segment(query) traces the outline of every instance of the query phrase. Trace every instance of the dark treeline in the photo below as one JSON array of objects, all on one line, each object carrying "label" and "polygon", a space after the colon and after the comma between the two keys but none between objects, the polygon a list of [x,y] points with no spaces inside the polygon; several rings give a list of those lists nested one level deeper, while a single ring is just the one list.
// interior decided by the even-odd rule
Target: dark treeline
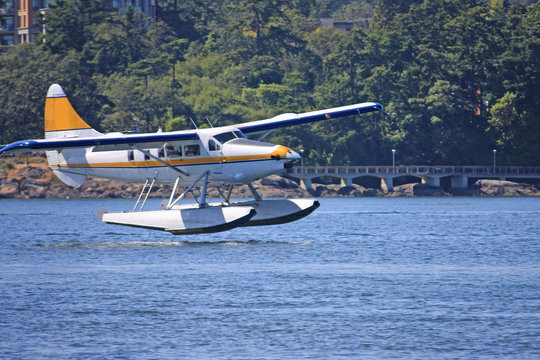
[{"label": "dark treeline", "polygon": [[[540,3],[528,1],[394,0],[201,0],[158,0],[157,20],[153,21],[129,8],[120,12],[110,8],[105,0],[56,0],[42,22],[47,34],[36,44],[18,45],[0,56],[0,143],[42,137],[45,94],[51,83],[62,85],[79,113],[93,126],[103,131],[124,131],[138,124],[140,131],[155,131],[160,124],[167,130],[188,129],[190,117],[203,124],[206,118],[219,125],[262,119],[286,112],[301,112],[368,101],[380,102],[395,115],[370,114],[275,131],[268,140],[305,150],[306,164],[363,165],[391,163],[391,149],[395,149],[399,164],[490,164],[493,149],[497,149],[497,163],[503,165],[540,165]],[[358,20],[360,27],[344,33],[331,27],[320,27],[318,20],[320,16],[333,16],[338,20]]]}]

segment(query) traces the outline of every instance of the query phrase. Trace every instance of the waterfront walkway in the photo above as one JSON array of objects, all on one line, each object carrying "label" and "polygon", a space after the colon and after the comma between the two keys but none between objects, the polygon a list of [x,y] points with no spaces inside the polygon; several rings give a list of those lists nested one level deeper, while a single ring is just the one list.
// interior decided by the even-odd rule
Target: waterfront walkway
[{"label": "waterfront walkway", "polygon": [[351,186],[355,178],[367,176],[375,177],[381,179],[381,188],[384,192],[393,190],[394,179],[399,177],[410,176],[420,178],[422,182],[432,186],[440,186],[440,182],[441,178],[450,177],[452,188],[468,188],[469,178],[487,178],[504,180],[515,178],[527,178],[531,179],[535,178],[540,179],[540,167],[494,166],[434,166],[414,165],[402,166],[322,166],[318,167],[312,166],[299,166],[293,167],[287,170],[287,175],[291,177],[300,179],[301,185],[304,189],[310,189],[314,179],[322,177],[332,177],[340,179],[343,186]]}]

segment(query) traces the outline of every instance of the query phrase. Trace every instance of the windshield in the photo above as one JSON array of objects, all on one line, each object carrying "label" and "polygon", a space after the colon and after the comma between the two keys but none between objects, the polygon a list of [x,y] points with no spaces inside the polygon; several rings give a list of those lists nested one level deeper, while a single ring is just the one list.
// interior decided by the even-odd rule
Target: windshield
[{"label": "windshield", "polygon": [[245,138],[245,136],[241,131],[237,130],[236,131],[223,133],[216,135],[214,135],[214,138],[222,144],[223,144],[231,140],[233,140],[239,138]]},{"label": "windshield", "polygon": [[246,138],[246,136],[239,130],[235,130],[234,133],[238,138]]}]

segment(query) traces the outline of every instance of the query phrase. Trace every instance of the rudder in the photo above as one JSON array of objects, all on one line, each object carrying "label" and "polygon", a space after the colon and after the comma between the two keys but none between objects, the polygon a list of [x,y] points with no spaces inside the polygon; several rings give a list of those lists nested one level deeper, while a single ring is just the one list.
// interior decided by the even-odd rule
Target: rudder
[{"label": "rudder", "polygon": [[[74,109],[61,86],[57,84],[52,84],[48,91],[45,106],[45,117],[44,115],[45,135],[45,139],[55,139],[102,136],[102,134],[94,129],[83,120]],[[60,170],[59,165],[62,163],[68,163],[70,158],[79,158],[84,157],[84,149],[64,149],[61,154],[56,150],[50,150],[46,151],[47,158],[49,165],[60,180],[71,186],[81,186],[84,182],[87,176],[71,173],[66,171]]]},{"label": "rudder", "polygon": [[[45,108],[45,138],[59,138],[81,136],[98,136],[102,134],[93,129],[80,117],[71,104],[61,86],[57,84],[52,84],[48,90]],[[60,132],[67,132],[63,137]]]}]

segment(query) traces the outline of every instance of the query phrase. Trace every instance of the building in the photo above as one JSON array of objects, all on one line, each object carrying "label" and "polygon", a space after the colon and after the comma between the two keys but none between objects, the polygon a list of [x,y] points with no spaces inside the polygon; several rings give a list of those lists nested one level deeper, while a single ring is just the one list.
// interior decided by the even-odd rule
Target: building
[{"label": "building", "polygon": [[121,9],[125,8],[129,5],[133,6],[135,10],[142,12],[148,17],[155,19],[156,17],[156,0],[111,0],[111,4],[113,8]]},{"label": "building", "polygon": [[349,31],[355,28],[358,28],[359,26],[357,21],[336,21],[332,18],[320,18],[320,22],[322,27],[333,27],[344,32]]},{"label": "building", "polygon": [[0,2],[0,48],[16,44],[16,15],[15,0],[4,0]]},{"label": "building", "polygon": [[16,0],[17,10],[17,30],[16,43],[24,43],[35,42],[42,31],[42,27],[37,23],[37,16],[40,10],[48,7],[49,3],[54,2],[51,0]]},{"label": "building", "polygon": [[[37,19],[39,13],[45,11],[55,0],[0,0],[0,51],[9,46],[21,43],[35,42],[39,36],[44,30],[40,24],[38,24]],[[137,11],[141,11],[148,17],[155,18],[156,14],[156,0],[109,0],[111,8],[122,9],[131,6]]]}]

